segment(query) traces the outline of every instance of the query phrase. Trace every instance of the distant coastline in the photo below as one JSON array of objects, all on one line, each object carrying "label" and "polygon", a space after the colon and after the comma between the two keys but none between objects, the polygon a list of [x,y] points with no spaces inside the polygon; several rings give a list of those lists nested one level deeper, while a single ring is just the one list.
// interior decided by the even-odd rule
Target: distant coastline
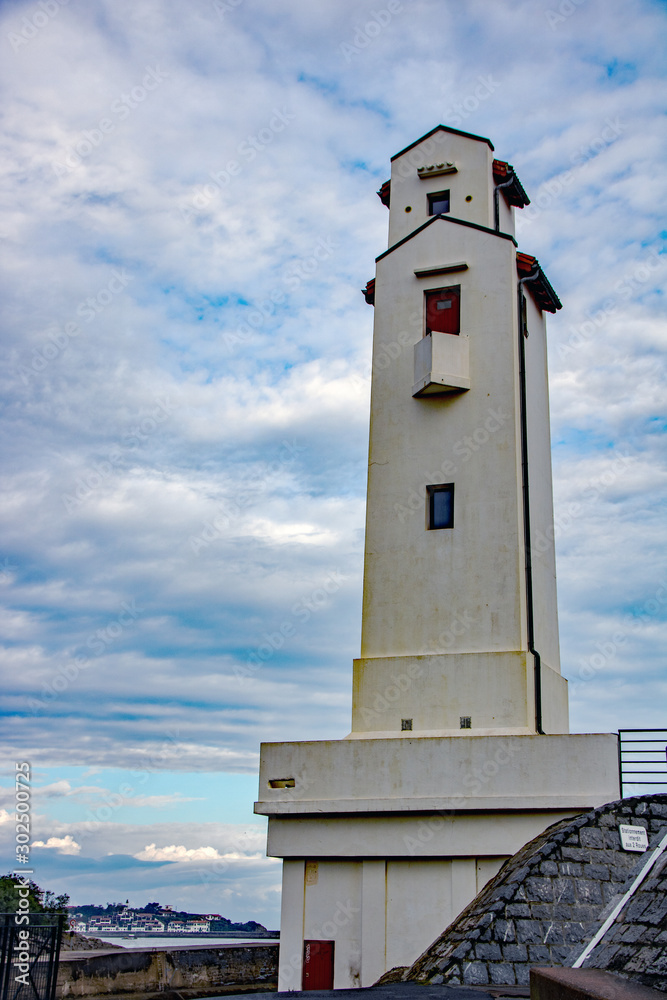
[{"label": "distant coastline", "polygon": [[119,939],[158,938],[162,939],[181,938],[190,940],[197,939],[225,938],[242,940],[279,939],[279,931],[253,932],[236,931],[212,932],[189,932],[185,931],[167,932],[143,931],[130,932],[123,930],[110,930],[104,929],[104,932],[98,931],[90,936]]}]

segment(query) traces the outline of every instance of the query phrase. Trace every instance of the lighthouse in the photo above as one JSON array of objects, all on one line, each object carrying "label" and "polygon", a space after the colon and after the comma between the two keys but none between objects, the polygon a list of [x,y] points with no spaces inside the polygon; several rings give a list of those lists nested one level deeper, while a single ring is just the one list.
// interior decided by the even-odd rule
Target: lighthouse
[{"label": "lighthouse", "polygon": [[491,140],[440,125],[392,158],[391,178],[377,192],[389,211],[389,240],[363,293],[374,312],[370,431],[361,651],[354,663],[351,732],[341,740],[264,744],[261,751],[259,800],[254,810],[269,817],[267,854],[284,859],[279,990],[370,986],[389,968],[411,964],[518,849],[552,823],[609,801],[619,796],[616,734],[569,734],[567,684],[560,671],[555,565],[545,316],[562,306],[537,259],[517,247],[513,214],[530,202],[512,165],[495,157]]}]

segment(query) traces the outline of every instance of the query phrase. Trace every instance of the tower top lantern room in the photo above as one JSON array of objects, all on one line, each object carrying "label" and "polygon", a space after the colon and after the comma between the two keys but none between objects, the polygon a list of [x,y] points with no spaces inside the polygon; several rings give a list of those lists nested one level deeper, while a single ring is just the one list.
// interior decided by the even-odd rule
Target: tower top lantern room
[{"label": "tower top lantern room", "polygon": [[493,157],[494,147],[489,139],[440,125],[392,157],[391,177],[378,192],[384,205],[391,207],[388,244],[391,248],[416,230],[434,214],[444,214],[514,236],[514,207],[522,208],[530,202],[512,166]]},{"label": "tower top lantern room", "polygon": [[[418,733],[438,734],[568,732],[566,683],[560,676],[553,529],[545,314],[561,305],[535,258],[516,252],[514,209],[530,203],[512,165],[494,158],[490,140],[440,126],[392,158],[392,175],[378,193],[389,210],[389,249],[378,257],[376,278],[366,287],[366,298],[375,305],[369,468],[361,658],[355,662],[352,736]],[[394,692],[392,677],[411,680],[392,706],[387,694]]]}]

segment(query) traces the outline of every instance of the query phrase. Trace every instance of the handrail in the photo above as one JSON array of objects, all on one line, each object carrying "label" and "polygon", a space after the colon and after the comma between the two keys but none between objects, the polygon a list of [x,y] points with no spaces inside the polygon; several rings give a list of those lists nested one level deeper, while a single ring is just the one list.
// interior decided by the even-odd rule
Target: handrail
[{"label": "handrail", "polygon": [[[619,777],[621,798],[624,794],[624,786],[635,785],[667,787],[667,729],[655,728],[640,728],[636,729],[619,729],[618,734]],[[640,746],[634,750],[629,744]],[[653,735],[649,736],[639,736],[644,733]],[[634,770],[639,765],[641,770]],[[658,756],[643,756],[653,754]],[[640,765],[650,765],[650,769],[645,766]],[[657,778],[661,780],[651,780]]]}]

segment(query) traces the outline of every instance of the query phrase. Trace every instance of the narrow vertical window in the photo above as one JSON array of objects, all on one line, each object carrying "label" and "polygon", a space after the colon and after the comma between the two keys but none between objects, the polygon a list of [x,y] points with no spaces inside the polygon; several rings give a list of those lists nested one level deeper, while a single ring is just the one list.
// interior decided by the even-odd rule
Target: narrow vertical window
[{"label": "narrow vertical window", "polygon": [[429,215],[431,216],[448,213],[450,209],[450,190],[433,193],[428,195]]},{"label": "narrow vertical window", "polygon": [[427,335],[433,332],[440,332],[458,335],[460,331],[460,286],[453,286],[449,288],[426,292],[426,315],[425,334]]},{"label": "narrow vertical window", "polygon": [[448,528],[453,528],[454,518],[454,484],[444,484],[440,485],[430,485],[426,487],[428,503],[428,526],[429,530]]},{"label": "narrow vertical window", "polygon": [[521,297],[521,326],[524,337],[528,337],[529,334],[527,320],[527,299],[523,294]]}]

